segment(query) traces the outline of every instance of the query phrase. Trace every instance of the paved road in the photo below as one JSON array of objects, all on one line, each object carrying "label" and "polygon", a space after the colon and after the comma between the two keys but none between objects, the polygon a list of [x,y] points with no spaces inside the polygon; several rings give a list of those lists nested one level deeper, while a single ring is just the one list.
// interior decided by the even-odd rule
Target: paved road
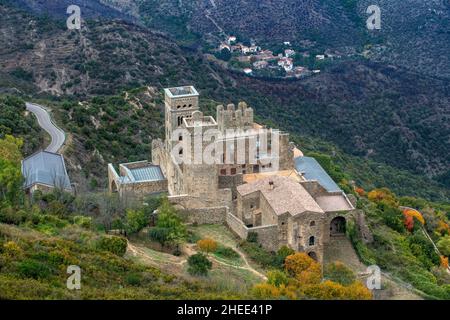
[{"label": "paved road", "polygon": [[45,150],[50,152],[57,153],[60,148],[61,148],[65,141],[65,134],[63,130],[54,125],[47,110],[43,107],[39,105],[30,103],[26,103],[26,109],[36,115],[40,127],[44,129],[51,137],[51,142],[49,146]]}]

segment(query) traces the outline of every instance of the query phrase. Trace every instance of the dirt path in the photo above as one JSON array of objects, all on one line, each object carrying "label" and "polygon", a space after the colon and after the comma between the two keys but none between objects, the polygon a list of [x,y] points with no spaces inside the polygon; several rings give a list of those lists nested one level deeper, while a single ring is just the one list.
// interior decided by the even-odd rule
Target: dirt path
[{"label": "dirt path", "polygon": [[[165,253],[152,250],[135,244],[128,241],[128,245],[127,249],[128,253],[135,257],[140,258],[142,262],[146,263],[152,266],[160,268],[169,269],[179,274],[183,274],[183,265],[188,262],[186,257],[178,257]],[[244,254],[236,249],[236,251],[242,259],[245,265],[243,266],[234,265],[220,260],[212,255],[207,257],[217,264],[219,264],[237,269],[249,271],[264,280],[268,280],[266,276],[250,266]],[[183,252],[188,256],[198,253],[193,244],[188,244],[183,247]]]}]

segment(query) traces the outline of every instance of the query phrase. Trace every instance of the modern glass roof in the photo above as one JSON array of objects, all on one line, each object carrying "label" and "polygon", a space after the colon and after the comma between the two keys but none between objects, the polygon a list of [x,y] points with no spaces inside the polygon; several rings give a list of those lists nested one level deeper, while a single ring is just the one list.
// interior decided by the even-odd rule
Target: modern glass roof
[{"label": "modern glass roof", "polygon": [[296,170],[304,176],[308,180],[316,180],[329,192],[338,192],[342,190],[338,186],[328,174],[317,161],[315,158],[309,157],[298,157],[294,159],[295,163]]},{"label": "modern glass roof", "polygon": [[40,151],[27,158],[22,161],[22,174],[25,179],[25,187],[27,188],[37,183],[55,187],[58,187],[71,190],[70,180],[65,167],[64,159],[62,155],[44,151]]},{"label": "modern glass roof", "polygon": [[165,179],[163,174],[159,166],[147,166],[145,167],[137,168],[133,169],[129,169],[132,176],[135,182],[146,181],[160,181]]}]

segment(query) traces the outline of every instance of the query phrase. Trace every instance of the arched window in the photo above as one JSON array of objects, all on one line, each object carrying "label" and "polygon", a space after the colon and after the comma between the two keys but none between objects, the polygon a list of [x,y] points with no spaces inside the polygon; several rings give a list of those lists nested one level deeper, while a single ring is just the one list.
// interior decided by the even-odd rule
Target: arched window
[{"label": "arched window", "polygon": [[183,105],[183,108],[186,108],[186,105]]},{"label": "arched window", "polygon": [[183,150],[184,149],[180,148],[179,153],[180,156],[183,155]]},{"label": "arched window", "polygon": [[313,226],[315,226],[315,221],[311,221],[310,224],[311,228]]},{"label": "arched window", "polygon": [[181,141],[183,140],[183,136],[184,135],[180,134],[178,140]]},{"label": "arched window", "polygon": [[309,239],[309,246],[313,246],[315,243],[315,237],[313,236],[312,235]]}]

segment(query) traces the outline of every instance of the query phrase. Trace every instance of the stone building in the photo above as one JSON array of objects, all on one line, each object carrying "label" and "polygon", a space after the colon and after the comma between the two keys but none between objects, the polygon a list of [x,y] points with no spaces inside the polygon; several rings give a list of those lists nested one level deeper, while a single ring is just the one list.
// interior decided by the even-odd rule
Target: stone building
[{"label": "stone building", "polygon": [[159,166],[156,166],[146,161],[140,161],[138,162],[119,164],[119,175],[112,164],[108,164],[108,170],[109,190],[111,193],[118,192],[122,198],[127,196],[138,197],[158,193],[167,192],[167,181],[162,172]]},{"label": "stone building", "polygon": [[[168,192],[173,197],[180,196],[190,200],[190,209],[200,207],[223,206],[231,208],[237,185],[242,184],[242,176],[248,173],[276,170],[280,167],[293,167],[293,161],[292,150],[287,133],[269,131],[271,136],[276,137],[279,152],[272,154],[272,146],[270,137],[264,142],[259,141],[258,137],[264,128],[254,123],[253,118],[253,109],[249,107],[242,101],[237,108],[231,103],[225,109],[221,104],[217,108],[216,119],[210,116],[206,116],[199,110],[198,93],[193,86],[165,89],[165,141],[157,140],[152,141],[152,162],[160,166],[168,181]],[[212,145],[212,155],[213,161],[209,163],[204,159],[204,153]],[[213,139],[203,139],[209,133],[214,133]],[[254,159],[247,156],[254,149]]]},{"label": "stone building", "polygon": [[327,191],[316,181],[308,181],[299,176],[283,176],[275,174],[238,186],[237,190],[238,194],[235,215],[249,231],[259,234],[264,230],[260,243],[269,250],[275,251],[284,245],[298,251],[306,252],[315,259],[322,261],[324,245],[331,240],[333,236],[345,234],[345,216],[354,209],[352,205],[343,193],[331,193]]},{"label": "stone building", "polygon": [[40,151],[22,160],[21,169],[25,181],[24,186],[26,192],[32,194],[34,191],[39,190],[44,193],[52,192],[56,188],[68,192],[73,193],[74,191],[67,173],[64,158],[61,154],[52,153],[47,151]]},{"label": "stone building", "polygon": [[[216,109],[216,117],[205,115],[200,111],[198,91],[192,86],[165,88],[165,138],[152,140],[152,163],[142,162],[120,165],[120,174],[116,173],[112,165],[108,166],[110,190],[122,193],[128,191],[142,195],[156,192],[167,191],[169,200],[176,206],[187,221],[194,223],[226,223],[235,234],[245,240],[250,233],[256,233],[259,243],[268,250],[275,251],[284,245],[299,251],[303,251],[319,261],[323,261],[324,249],[336,237],[342,237],[345,233],[346,221],[354,215],[354,205],[314,158],[306,157],[290,143],[288,134],[274,129],[266,128],[254,122],[254,110],[245,103],[220,105]],[[358,217],[357,221],[363,221],[363,217]]]}]

